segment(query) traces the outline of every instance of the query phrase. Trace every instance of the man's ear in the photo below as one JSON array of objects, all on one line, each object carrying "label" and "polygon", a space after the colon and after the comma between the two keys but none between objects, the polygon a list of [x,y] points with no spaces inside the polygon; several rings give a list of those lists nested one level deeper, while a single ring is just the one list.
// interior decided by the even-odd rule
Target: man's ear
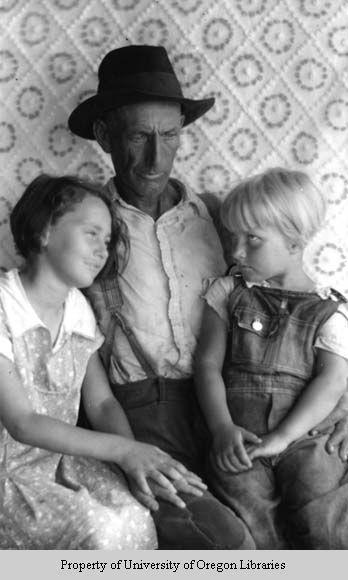
[{"label": "man's ear", "polygon": [[97,119],[93,124],[93,132],[96,140],[106,154],[111,152],[109,135],[106,123],[102,119]]},{"label": "man's ear", "polygon": [[183,127],[185,120],[185,115],[182,114],[180,118],[181,124],[181,128]]}]

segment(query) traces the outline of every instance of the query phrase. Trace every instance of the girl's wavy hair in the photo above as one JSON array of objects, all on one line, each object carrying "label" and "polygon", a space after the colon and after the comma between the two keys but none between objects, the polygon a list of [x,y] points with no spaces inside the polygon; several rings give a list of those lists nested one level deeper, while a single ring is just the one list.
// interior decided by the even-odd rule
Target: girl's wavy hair
[{"label": "girl's wavy hair", "polygon": [[305,173],[281,168],[271,168],[263,173],[252,177],[239,183],[225,199],[221,207],[221,220],[223,224],[230,232],[241,227],[250,230],[256,227],[275,227],[290,242],[304,248],[310,239],[314,236],[321,226],[324,220],[326,208],[326,201],[322,194],[313,184]]},{"label": "girl's wavy hair", "polygon": [[[111,238],[109,246],[109,256],[103,270],[98,274],[98,278],[111,276],[124,267],[128,258],[129,246],[126,224],[116,215],[111,198],[105,190],[90,182],[71,175],[58,177],[45,174],[41,174],[32,181],[26,188],[23,194],[14,207],[10,215],[10,226],[17,251],[26,259],[30,259],[41,252],[42,246],[42,237],[47,227],[56,223],[61,217],[83,201],[86,196],[90,195],[101,199],[108,208],[112,218]],[[121,259],[117,258],[120,253]]]}]

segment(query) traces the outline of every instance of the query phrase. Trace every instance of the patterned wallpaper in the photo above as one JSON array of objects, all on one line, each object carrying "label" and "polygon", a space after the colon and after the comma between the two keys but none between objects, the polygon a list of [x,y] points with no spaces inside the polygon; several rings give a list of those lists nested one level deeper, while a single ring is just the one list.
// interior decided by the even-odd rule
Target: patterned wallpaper
[{"label": "patterned wallpaper", "polygon": [[174,173],[199,191],[211,191],[223,197],[236,180],[277,164],[306,170],[317,185],[324,190],[329,202],[327,222],[306,253],[306,265],[312,275],[348,293],[348,240],[348,0],[191,0],[0,0],[0,266],[9,267],[16,262],[8,228],[8,212],[27,184],[38,172],[75,173],[103,182],[112,172],[108,160],[94,143],[81,140],[68,132],[66,120],[75,103],[95,93],[97,65],[109,49],[131,43],[162,44],[166,46],[187,96],[196,97],[215,95],[217,103],[207,115],[184,131]]}]

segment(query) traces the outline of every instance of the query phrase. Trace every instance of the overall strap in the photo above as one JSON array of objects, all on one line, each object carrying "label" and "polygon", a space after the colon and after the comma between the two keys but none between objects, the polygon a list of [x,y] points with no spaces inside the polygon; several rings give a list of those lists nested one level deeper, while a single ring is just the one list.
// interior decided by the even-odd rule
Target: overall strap
[{"label": "overall strap", "polygon": [[105,341],[103,346],[104,356],[104,364],[109,368],[116,327],[119,326],[127,338],[130,346],[134,355],[148,378],[156,377],[156,373],[151,364],[146,358],[140,345],[132,330],[127,324],[120,312],[120,309],[123,303],[122,297],[116,277],[112,278],[99,280],[105,300],[106,309],[110,312],[110,321],[105,334]]}]

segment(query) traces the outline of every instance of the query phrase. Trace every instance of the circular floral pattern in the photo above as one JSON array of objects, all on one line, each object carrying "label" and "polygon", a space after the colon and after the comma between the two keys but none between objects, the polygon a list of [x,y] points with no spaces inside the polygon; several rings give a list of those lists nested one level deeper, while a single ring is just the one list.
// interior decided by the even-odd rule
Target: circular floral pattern
[{"label": "circular floral pattern", "polygon": [[6,153],[13,149],[15,145],[16,141],[16,133],[13,124],[6,122],[0,122],[0,153]]},{"label": "circular floral pattern", "polygon": [[7,82],[11,80],[16,76],[18,69],[18,62],[16,58],[13,53],[8,50],[0,50],[0,82]]},{"label": "circular floral pattern", "polygon": [[330,31],[328,39],[329,45],[334,52],[339,56],[348,56],[348,26],[339,26],[341,27],[336,27],[331,31]]},{"label": "circular floral pattern", "polygon": [[186,54],[180,54],[175,57],[173,61],[174,67],[181,79],[181,83],[184,88],[190,88],[201,80],[202,76],[202,71],[200,59],[192,53]]},{"label": "circular floral pattern", "polygon": [[237,0],[237,7],[241,14],[245,16],[252,16],[261,15],[265,11],[266,7],[266,0]]},{"label": "circular floral pattern", "polygon": [[180,146],[177,153],[176,160],[179,162],[186,162],[196,155],[199,147],[199,141],[198,137],[192,128],[187,128],[183,134],[182,134]]},{"label": "circular floral pattern", "polygon": [[230,109],[229,104],[229,100],[225,97],[224,97],[220,91],[216,91],[208,96],[215,97],[215,101],[214,105],[202,118],[202,122],[208,125],[213,126],[221,124],[229,117],[229,113]]},{"label": "circular floral pattern", "polygon": [[330,2],[327,0],[300,0],[300,9],[302,13],[306,16],[317,18],[324,16],[328,13],[327,8],[330,7]]},{"label": "circular floral pattern", "polygon": [[104,172],[101,166],[97,163],[93,161],[88,161],[80,164],[77,169],[77,173],[80,178],[85,180],[89,180],[93,182],[104,183],[105,179]]},{"label": "circular floral pattern", "polygon": [[337,99],[328,103],[325,110],[325,118],[327,123],[335,130],[341,131],[345,131],[348,127],[348,102],[341,99]]},{"label": "circular floral pattern", "polygon": [[183,14],[186,15],[190,13],[195,12],[200,5],[201,4],[201,0],[187,0],[184,2],[181,0],[174,0],[172,3],[173,7]]},{"label": "circular floral pattern", "polygon": [[234,132],[231,137],[229,141],[229,147],[233,155],[243,161],[250,160],[256,152],[258,141],[256,133],[247,128],[242,128]]},{"label": "circular floral pattern", "polygon": [[47,15],[37,12],[28,12],[23,19],[20,26],[21,36],[24,42],[29,45],[32,46],[39,44],[44,41],[47,37],[49,33],[49,19]]},{"label": "circular floral pattern", "polygon": [[340,247],[333,243],[327,243],[319,247],[313,261],[315,269],[322,274],[327,275],[332,275],[336,274],[344,269],[346,264],[346,258],[343,251]]},{"label": "circular floral pattern", "polygon": [[94,47],[98,47],[102,46],[111,34],[110,27],[108,23],[104,18],[100,17],[92,17],[82,22],[81,38],[83,43],[89,46]]},{"label": "circular floral pattern", "polygon": [[220,193],[228,190],[230,181],[229,173],[227,169],[222,165],[218,164],[213,164],[205,166],[201,171],[199,177],[200,185],[200,189],[205,192],[216,193]]},{"label": "circular floral pattern", "polygon": [[54,4],[59,8],[64,10],[68,10],[78,6],[80,0],[54,0]]},{"label": "circular floral pattern", "polygon": [[27,157],[20,160],[16,167],[15,171],[17,179],[22,186],[25,187],[43,170],[43,164],[40,159],[32,157]]},{"label": "circular floral pattern", "polygon": [[260,115],[264,123],[270,128],[280,127],[284,125],[289,118],[291,114],[291,106],[287,96],[281,93],[276,94],[270,95],[264,98],[260,105]]},{"label": "circular floral pattern", "polygon": [[300,132],[296,137],[293,143],[292,148],[292,152],[295,159],[298,163],[307,165],[312,163],[318,156],[318,143],[316,138],[312,135],[308,133],[304,132]]},{"label": "circular floral pattern", "polygon": [[7,12],[13,9],[19,2],[19,0],[1,0],[0,3],[0,12]]},{"label": "circular floral pattern", "polygon": [[251,54],[245,54],[240,56],[233,61],[231,70],[232,76],[234,80],[239,87],[245,87],[257,84],[262,79],[263,75],[263,68],[261,62],[257,59]]},{"label": "circular floral pattern", "polygon": [[312,58],[307,58],[300,61],[296,67],[295,72],[295,78],[298,85],[303,89],[311,91],[321,88],[325,83],[327,79],[328,75],[327,69],[324,64],[319,61]]},{"label": "circular floral pattern", "polygon": [[142,23],[142,25],[139,31],[139,42],[143,44],[165,45],[168,41],[169,37],[169,33],[168,28],[162,20],[158,19],[148,19]]},{"label": "circular floral pattern", "polygon": [[277,54],[281,54],[289,51],[292,47],[295,35],[294,25],[291,21],[284,19],[273,19],[267,23],[262,33],[261,40],[266,48],[271,52]]},{"label": "circular floral pattern", "polygon": [[348,198],[348,182],[345,176],[335,172],[331,172],[333,173],[328,173],[322,176],[321,181],[323,187],[328,193],[328,202],[332,204],[339,204],[343,200]]},{"label": "circular floral pattern", "polygon": [[49,71],[51,76],[57,83],[62,84],[71,81],[76,74],[77,66],[76,62],[71,54],[66,52],[61,52],[55,54],[50,57],[49,62]]},{"label": "circular floral pattern", "polygon": [[16,102],[16,107],[19,113],[24,117],[31,120],[39,116],[43,108],[44,102],[44,97],[42,91],[38,87],[34,86],[30,86],[21,90],[17,97]]},{"label": "circular floral pattern", "polygon": [[233,30],[231,25],[229,21],[225,18],[214,18],[203,28],[203,43],[206,48],[216,51],[220,50],[225,47],[233,36]]},{"label": "circular floral pattern", "polygon": [[113,0],[114,5],[116,9],[126,10],[130,10],[135,9],[138,3],[138,0]]},{"label": "circular floral pattern", "polygon": [[57,124],[50,130],[48,138],[49,148],[53,155],[57,157],[63,157],[67,155],[72,152],[74,147],[76,144],[76,140],[75,136],[71,133],[67,131],[66,126],[62,124]]}]

